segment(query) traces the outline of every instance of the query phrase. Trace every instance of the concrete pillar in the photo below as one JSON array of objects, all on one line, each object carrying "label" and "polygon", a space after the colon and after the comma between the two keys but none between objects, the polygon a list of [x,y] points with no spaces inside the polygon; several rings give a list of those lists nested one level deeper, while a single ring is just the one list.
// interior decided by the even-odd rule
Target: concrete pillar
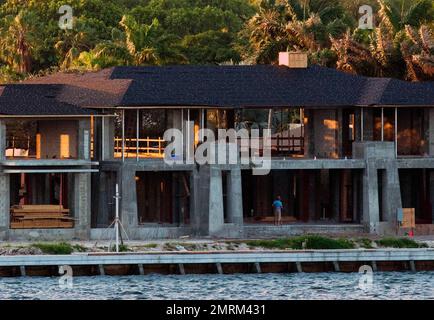
[{"label": "concrete pillar", "polygon": [[340,177],[340,171],[338,170],[330,170],[330,174],[329,176],[330,180],[331,204],[331,220],[334,222],[338,222],[339,220],[340,204],[340,180],[339,175]]},{"label": "concrete pillar", "polygon": [[396,223],[397,217],[397,209],[402,207],[400,187],[399,176],[396,161],[392,160],[387,160],[386,164],[386,168],[383,172],[382,179],[382,184],[383,192],[382,196],[383,206],[382,204],[383,212],[383,220],[392,223]]},{"label": "concrete pillar", "polygon": [[363,175],[363,216],[362,221],[365,226],[365,230],[371,233],[375,233],[377,226],[379,222],[379,210],[378,187],[378,179],[377,168],[373,164],[368,162]]},{"label": "concrete pillar", "polygon": [[10,178],[9,174],[0,173],[0,240],[7,240],[10,223],[10,182],[9,184]]},{"label": "concrete pillar", "polygon": [[338,108],[336,111],[337,133],[336,131],[336,142],[335,146],[336,150],[336,154],[338,158],[342,158],[344,157],[343,142],[343,130],[348,130],[348,128],[343,128],[344,121],[343,116],[343,112],[342,108]]},{"label": "concrete pillar", "polygon": [[313,158],[315,154],[315,133],[313,111],[311,110],[305,109],[304,113],[307,120],[307,123],[305,123],[304,132],[304,156],[307,158]]},{"label": "concrete pillar", "polygon": [[127,228],[131,228],[138,227],[138,218],[137,199],[136,184],[135,175],[136,173],[134,165],[126,165],[124,164],[120,170],[120,191],[121,197],[120,202],[121,204],[120,215],[123,226]]},{"label": "concrete pillar", "polygon": [[221,170],[217,167],[212,167],[208,165],[204,165],[199,168],[199,170],[193,173],[193,194],[194,212],[192,221],[194,230],[197,235],[205,236],[210,235],[217,235],[222,230],[224,223],[223,189],[222,182],[222,175]]},{"label": "concrete pillar", "polygon": [[101,148],[102,159],[105,160],[112,160],[114,157],[114,140],[115,132],[114,117],[103,117],[101,121],[102,121],[101,138],[102,141],[100,142]]},{"label": "concrete pillar", "polygon": [[224,213],[223,198],[222,173],[220,169],[215,167],[210,167],[209,207],[208,214],[209,212],[209,235],[216,235],[222,230],[224,223]]},{"label": "concrete pillar", "polygon": [[[375,233],[379,232],[378,228],[380,220],[379,207],[379,201],[382,201],[383,209],[383,220],[386,222],[381,226],[382,230],[387,230],[391,231],[395,230],[395,225],[397,209],[402,207],[401,195],[399,177],[395,153],[394,142],[374,142],[357,142],[353,144],[353,154],[358,158],[364,158],[366,162],[366,166],[363,176],[363,222],[369,232]],[[379,199],[378,190],[378,169],[384,170],[381,177],[382,181],[382,191],[381,200]]]},{"label": "concrete pillar", "polygon": [[73,175],[74,183],[74,191],[70,194],[74,197],[73,207],[75,220],[75,237],[81,240],[87,240],[90,238],[91,216],[91,173],[76,173]]},{"label": "concrete pillar", "polygon": [[242,191],[242,185],[241,170],[238,168],[229,171],[227,177],[227,218],[229,223],[233,223],[237,225],[242,226],[243,222],[243,214]]},{"label": "concrete pillar", "polygon": [[0,119],[0,161],[3,160],[5,160],[6,139],[7,138],[6,134],[6,125],[5,121]]},{"label": "concrete pillar", "polygon": [[91,135],[90,126],[90,118],[83,118],[85,119],[80,119],[78,122],[78,141],[77,145],[78,149],[78,157],[79,159],[90,160],[90,133]]}]

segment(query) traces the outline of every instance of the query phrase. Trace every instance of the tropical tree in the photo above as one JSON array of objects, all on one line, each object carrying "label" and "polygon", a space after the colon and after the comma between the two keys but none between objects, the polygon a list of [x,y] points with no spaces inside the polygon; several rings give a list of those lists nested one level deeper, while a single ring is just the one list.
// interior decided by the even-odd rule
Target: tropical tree
[{"label": "tropical tree", "polygon": [[28,73],[32,71],[32,64],[34,56],[37,54],[37,45],[40,40],[40,35],[41,23],[37,16],[34,12],[27,10],[22,10],[15,16],[7,16],[2,22],[0,32],[0,59],[13,68],[13,70],[23,73]]},{"label": "tropical tree", "polygon": [[336,36],[344,34],[349,25],[354,24],[354,21],[347,17],[343,9],[339,4],[337,0],[313,0],[309,1],[297,0],[291,0],[287,2],[275,3],[263,2],[261,7],[256,15],[250,19],[247,25],[250,45],[253,49],[256,62],[261,63],[270,63],[276,61],[278,52],[284,50],[289,49],[302,50],[307,52],[313,57],[325,57],[331,52],[328,49],[330,42],[329,35]]},{"label": "tropical tree", "polygon": [[401,43],[401,51],[406,64],[406,75],[409,80],[430,80],[434,79],[434,43],[433,28],[426,25],[421,25],[418,32],[412,27],[406,24],[405,29],[407,39]]},{"label": "tropical tree", "polygon": [[[348,30],[344,37],[338,39],[331,37],[332,50],[336,52],[338,58],[335,66],[339,69],[354,73],[371,76],[384,76],[415,79],[426,78],[426,75],[421,74],[422,70],[429,70],[429,62],[432,56],[426,44],[430,36],[429,28],[425,26],[421,27],[424,22],[432,20],[434,16],[432,11],[433,5],[430,0],[421,0],[411,1],[399,0],[393,1],[377,0],[379,8],[377,25],[372,31],[356,29],[351,34]],[[425,44],[415,37],[414,27],[421,28]]]},{"label": "tropical tree", "polygon": [[159,25],[158,19],[154,18],[151,24],[139,24],[135,19],[135,18],[129,15],[124,15],[119,24],[123,27],[126,36],[125,41],[126,47],[133,59],[135,65],[139,65],[152,63],[156,63],[158,59],[154,44],[153,32]]}]

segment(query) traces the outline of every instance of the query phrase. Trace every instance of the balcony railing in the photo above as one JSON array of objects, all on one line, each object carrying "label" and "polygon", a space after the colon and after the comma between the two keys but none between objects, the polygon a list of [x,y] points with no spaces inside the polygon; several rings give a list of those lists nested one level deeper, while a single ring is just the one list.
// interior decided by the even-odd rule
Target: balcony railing
[{"label": "balcony railing", "polygon": [[134,138],[125,138],[125,144],[123,148],[122,143],[122,138],[118,137],[115,137],[114,156],[116,158],[121,158],[123,153],[125,158],[164,158],[164,150],[166,143],[161,137],[155,138],[142,138],[138,139]]}]

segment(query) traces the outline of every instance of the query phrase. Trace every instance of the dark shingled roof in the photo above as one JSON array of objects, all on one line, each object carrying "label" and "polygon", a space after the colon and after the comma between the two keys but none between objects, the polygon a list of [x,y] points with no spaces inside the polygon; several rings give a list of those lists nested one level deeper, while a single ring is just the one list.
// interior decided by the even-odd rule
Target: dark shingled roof
[{"label": "dark shingled roof", "polygon": [[337,70],[314,65],[304,69],[293,69],[283,66],[263,65],[241,66],[204,66],[182,65],[184,66],[144,67],[118,67],[106,69],[97,72],[77,73],[57,73],[43,77],[30,79],[19,84],[0,86],[0,114],[14,115],[73,115],[90,114],[95,112],[84,108],[111,108],[119,106],[191,106],[216,107],[322,107],[391,105],[402,106],[434,106],[434,82],[413,83],[387,78],[371,78],[348,74]]},{"label": "dark shingled roof", "polygon": [[58,94],[57,100],[84,107],[112,107],[119,104],[131,81],[127,79],[114,80],[110,79],[113,68],[108,68],[95,72],[87,72],[83,73],[73,72],[68,73],[62,72],[58,72],[47,76],[32,78],[22,82],[28,84],[63,84],[65,88]]},{"label": "dark shingled roof", "polygon": [[293,69],[283,66],[262,65],[244,66],[186,66],[148,67],[115,67],[111,75],[111,79],[133,79],[121,101],[120,106],[201,106],[224,107],[262,107],[285,106],[320,107],[340,106],[393,105],[424,106],[434,106],[434,82],[420,83],[413,83],[386,78],[371,78],[348,74],[337,70],[314,65],[304,69]]},{"label": "dark shingled roof", "polygon": [[7,115],[87,115],[94,114],[95,111],[83,108],[79,106],[61,101],[59,101],[57,97],[61,95],[65,88],[63,85],[37,85],[16,84],[4,86],[0,96],[0,114]]}]

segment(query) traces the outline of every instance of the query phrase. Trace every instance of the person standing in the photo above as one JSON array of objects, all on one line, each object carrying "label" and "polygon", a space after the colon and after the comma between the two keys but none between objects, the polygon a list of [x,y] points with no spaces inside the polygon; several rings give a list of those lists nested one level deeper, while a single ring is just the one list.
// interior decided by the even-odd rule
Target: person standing
[{"label": "person standing", "polygon": [[282,211],[283,207],[283,204],[280,197],[281,196],[277,196],[272,205],[274,214],[274,224],[277,225],[282,225],[281,216]]}]

